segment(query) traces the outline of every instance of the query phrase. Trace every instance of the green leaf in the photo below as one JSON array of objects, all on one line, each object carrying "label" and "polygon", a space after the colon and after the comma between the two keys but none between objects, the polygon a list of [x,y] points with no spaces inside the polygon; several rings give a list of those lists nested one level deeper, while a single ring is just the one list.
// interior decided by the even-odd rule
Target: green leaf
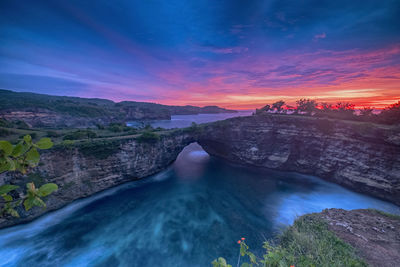
[{"label": "green leaf", "polygon": [[240,254],[242,257],[246,255],[247,250],[244,244],[242,243],[241,242],[240,249]]},{"label": "green leaf", "polygon": [[247,252],[247,254],[249,257],[251,262],[257,264],[257,260],[256,256],[252,253],[251,252]]},{"label": "green leaf", "polygon": [[29,144],[32,142],[32,139],[30,135],[25,135],[23,138],[26,143]]},{"label": "green leaf", "polygon": [[13,157],[17,157],[23,154],[23,146],[22,142],[20,142],[13,148],[12,155]]},{"label": "green leaf", "polygon": [[0,173],[7,171],[14,171],[15,169],[15,162],[11,159],[8,157],[2,157],[4,158],[0,158]]},{"label": "green leaf", "polygon": [[7,157],[6,158],[7,163],[8,161],[8,165],[9,171],[15,171],[16,168],[15,161]]},{"label": "green leaf", "polygon": [[35,206],[39,206],[39,207],[41,206],[45,208],[46,206],[46,205],[43,201],[43,200],[38,197],[35,197],[33,200],[33,205]]},{"label": "green leaf", "polygon": [[49,195],[55,191],[58,190],[58,186],[56,184],[52,183],[48,183],[43,185],[38,189],[38,194],[40,197],[44,197]]},{"label": "green leaf", "polygon": [[34,204],[33,203],[34,197],[28,197],[28,199],[27,197],[23,203],[24,206],[26,211],[28,211],[32,208]]},{"label": "green leaf", "polygon": [[4,159],[0,159],[0,173],[2,173],[9,170],[9,166],[8,162]]},{"label": "green leaf", "polygon": [[27,152],[26,155],[26,160],[31,167],[35,166],[39,163],[40,159],[40,156],[36,148],[33,148]]},{"label": "green leaf", "polygon": [[213,267],[233,267],[229,264],[227,264],[226,260],[224,258],[220,257],[219,256],[218,260],[214,260],[212,263]]},{"label": "green leaf", "polygon": [[18,217],[20,217],[19,214],[15,209],[11,208],[7,210],[8,213],[14,217],[20,218]]},{"label": "green leaf", "polygon": [[43,138],[41,139],[34,145],[40,149],[48,149],[52,147],[53,145],[53,143],[50,138]]},{"label": "green leaf", "polygon": [[7,141],[0,141],[0,149],[4,151],[5,155],[7,155],[7,156],[11,154],[13,149],[13,148],[12,144]]},{"label": "green leaf", "polygon": [[11,202],[13,200],[12,196],[5,194],[2,195],[2,196],[5,201],[7,202]]},{"label": "green leaf", "polygon": [[11,191],[15,190],[15,189],[19,188],[19,186],[13,185],[7,185],[9,184],[0,186],[0,195],[6,194],[10,192]]}]

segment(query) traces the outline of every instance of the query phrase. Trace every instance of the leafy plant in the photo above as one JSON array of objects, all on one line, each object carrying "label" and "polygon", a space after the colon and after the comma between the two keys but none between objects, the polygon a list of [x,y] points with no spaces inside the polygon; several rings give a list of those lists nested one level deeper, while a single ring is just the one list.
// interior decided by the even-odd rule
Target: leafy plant
[{"label": "leafy plant", "polygon": [[232,267],[232,265],[228,264],[227,263],[225,259],[221,257],[219,257],[219,258],[213,261],[212,263],[213,267]]},{"label": "leafy plant", "polygon": [[0,141],[0,173],[7,171],[19,171],[24,174],[27,172],[27,168],[32,167],[36,167],[40,160],[40,156],[37,149],[47,149],[52,148],[53,144],[50,138],[43,138],[39,140],[36,144],[32,142],[32,139],[30,135],[25,135],[22,140],[17,145],[13,146],[10,142],[6,141]]},{"label": "leafy plant", "polygon": [[[13,145],[7,141],[0,141],[0,173],[8,171],[17,171],[23,174],[26,174],[29,168],[35,167],[39,164],[40,157],[38,149],[47,149],[52,148],[53,144],[50,138],[42,138],[37,143],[33,143],[31,135],[26,135],[18,144]],[[3,207],[0,206],[0,217],[8,214],[14,217],[19,217],[19,214],[16,209],[22,202],[26,211],[30,210],[33,206],[46,207],[45,203],[41,198],[49,195],[58,189],[57,185],[53,183],[48,183],[41,186],[40,188],[36,189],[35,184],[32,182],[26,184],[27,189],[27,193],[19,199],[14,199],[11,193],[20,187],[19,186],[7,184],[0,186],[0,195],[4,201],[0,203]]]}]

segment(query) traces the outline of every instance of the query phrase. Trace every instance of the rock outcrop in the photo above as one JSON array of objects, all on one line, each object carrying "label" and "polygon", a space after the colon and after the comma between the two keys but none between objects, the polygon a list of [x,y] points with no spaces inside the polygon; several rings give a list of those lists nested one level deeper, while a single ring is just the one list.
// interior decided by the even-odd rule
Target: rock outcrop
[{"label": "rock outcrop", "polygon": [[389,215],[373,210],[361,209],[348,211],[341,209],[327,209],[317,215],[327,222],[329,230],[333,231],[338,237],[355,248],[359,255],[371,266],[391,267],[399,265],[400,259],[400,216]]},{"label": "rock outcrop", "polygon": [[339,184],[356,191],[384,199],[400,205],[400,128],[349,121],[332,120],[290,115],[268,115],[264,116],[257,116],[234,118],[206,125],[197,142],[210,154],[235,163],[314,175]]},{"label": "rock outcrop", "polygon": [[9,173],[0,175],[0,184],[9,183],[19,185],[22,190],[27,182],[34,181],[37,185],[49,182],[58,184],[60,189],[46,199],[47,209],[35,208],[26,213],[21,207],[19,211],[21,218],[0,218],[0,228],[32,220],[44,213],[61,207],[77,199],[91,195],[95,193],[122,183],[146,177],[161,171],[169,166],[176,158],[183,148],[194,141],[193,136],[180,130],[162,136],[158,141],[150,143],[137,142],[133,136],[115,140],[99,141],[68,147],[56,147],[41,154],[41,164],[29,176],[15,175]]}]

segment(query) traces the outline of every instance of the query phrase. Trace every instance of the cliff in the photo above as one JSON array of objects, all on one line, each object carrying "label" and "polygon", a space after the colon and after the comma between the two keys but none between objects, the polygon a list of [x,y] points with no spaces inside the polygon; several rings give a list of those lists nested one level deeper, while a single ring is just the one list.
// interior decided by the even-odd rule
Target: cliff
[{"label": "cliff", "polygon": [[0,184],[9,183],[19,185],[23,190],[27,182],[33,181],[38,185],[48,182],[53,182],[59,184],[59,190],[46,199],[47,209],[35,208],[26,213],[21,207],[18,211],[22,217],[18,219],[10,217],[6,219],[0,217],[0,228],[32,220],[44,213],[61,207],[77,199],[91,195],[95,193],[122,183],[146,177],[161,171],[166,168],[173,162],[184,147],[194,141],[191,135],[182,131],[174,131],[160,136],[159,140],[151,143],[141,142],[134,137],[126,137],[118,139],[111,139],[80,143],[66,147],[58,146],[41,154],[41,164],[30,174],[25,176],[9,173],[0,175]]},{"label": "cliff", "polygon": [[282,115],[267,115],[265,116],[257,116],[234,118],[206,125],[198,141],[203,148],[210,154],[235,163],[314,175],[339,184],[356,191],[384,199],[400,205],[400,127],[378,125],[363,123],[298,116]]},{"label": "cliff", "polygon": [[0,184],[9,183],[20,185],[23,189],[27,182],[33,181],[38,185],[48,182],[56,182],[61,189],[46,200],[48,208],[44,210],[36,208],[27,213],[20,209],[21,219],[12,218],[0,219],[0,228],[31,220],[45,212],[59,208],[75,200],[128,181],[142,178],[159,172],[171,164],[186,145],[196,141],[210,154],[238,164],[311,174],[342,185],[356,191],[378,197],[400,205],[400,128],[396,127],[299,116],[281,115],[239,117],[179,130],[161,131],[161,138],[147,143],[139,140],[137,136],[127,136],[95,139],[91,141],[79,142],[71,146],[64,147],[60,145],[48,151],[44,151],[41,156],[41,164],[28,176],[13,175],[9,173],[0,175]]}]

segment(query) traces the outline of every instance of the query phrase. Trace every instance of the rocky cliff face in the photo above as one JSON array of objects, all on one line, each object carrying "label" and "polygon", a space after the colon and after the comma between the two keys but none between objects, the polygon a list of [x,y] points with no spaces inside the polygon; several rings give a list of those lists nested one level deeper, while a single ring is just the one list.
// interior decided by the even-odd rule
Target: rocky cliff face
[{"label": "rocky cliff face", "polygon": [[171,131],[153,143],[140,143],[133,137],[92,141],[82,145],[64,148],[56,148],[43,152],[41,158],[42,165],[38,167],[29,176],[13,176],[9,173],[0,175],[0,184],[9,183],[20,185],[23,189],[28,181],[33,181],[38,185],[48,182],[55,182],[61,188],[46,200],[48,208],[44,210],[36,208],[27,213],[20,209],[21,219],[12,218],[0,219],[0,228],[31,220],[45,212],[59,208],[75,200],[128,181],[142,178],[161,171],[171,164],[186,145],[196,141],[210,154],[240,164],[311,174],[342,185],[356,191],[378,197],[400,205],[400,128],[387,126],[286,115],[268,115],[236,118],[207,124],[191,129]]},{"label": "rocky cliff face", "polygon": [[337,121],[307,117],[283,115],[267,115],[265,116],[258,116],[235,118],[207,125],[198,141],[203,148],[210,154],[240,164],[311,174],[342,185],[356,191],[378,197],[400,205],[400,128],[345,121]]},{"label": "rocky cliff face", "polygon": [[31,220],[46,212],[59,208],[77,199],[88,196],[100,191],[128,181],[139,179],[156,173],[166,168],[173,162],[184,147],[195,140],[192,136],[183,132],[178,132],[163,136],[156,143],[140,143],[134,139],[130,138],[104,142],[99,142],[67,148],[56,148],[42,153],[41,158],[42,165],[38,167],[29,176],[22,176],[0,175],[0,184],[7,183],[17,184],[24,189],[27,182],[34,181],[37,185],[49,182],[53,182],[59,185],[59,190],[47,198],[46,202],[47,206],[46,210],[35,208],[26,213],[22,208],[18,210],[21,215],[20,219],[10,218],[0,218],[0,228]]}]

